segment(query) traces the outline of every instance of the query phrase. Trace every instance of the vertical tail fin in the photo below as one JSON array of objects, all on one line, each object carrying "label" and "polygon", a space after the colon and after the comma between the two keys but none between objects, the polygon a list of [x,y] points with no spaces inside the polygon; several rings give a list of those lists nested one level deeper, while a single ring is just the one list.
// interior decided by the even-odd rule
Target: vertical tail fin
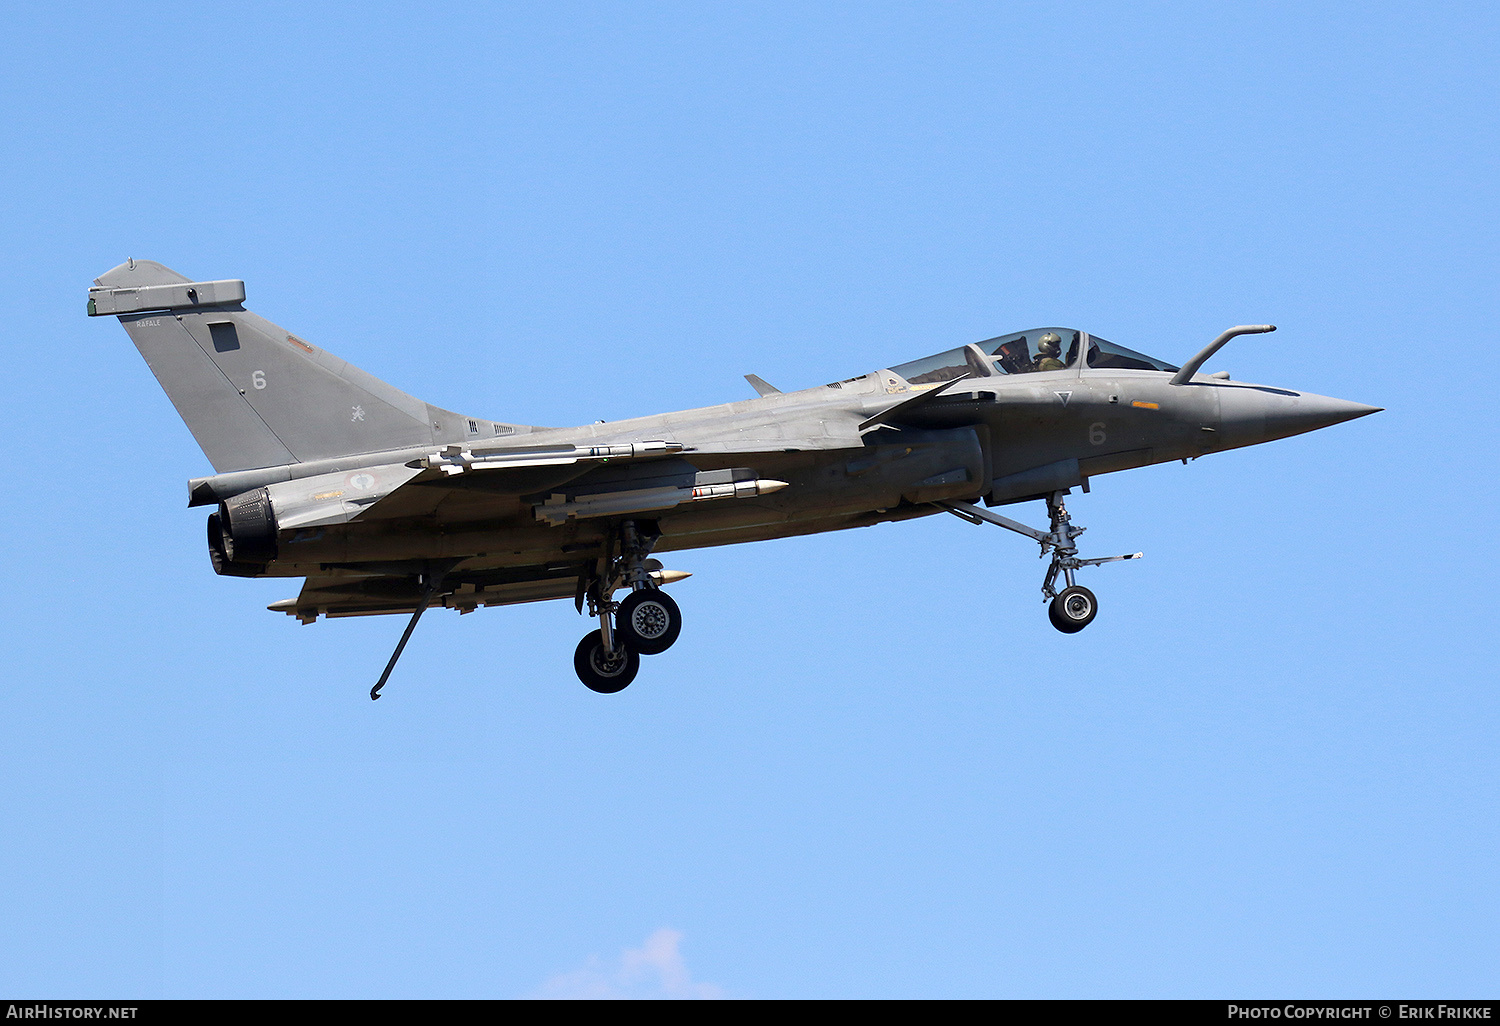
[{"label": "vertical tail fin", "polygon": [[100,276],[89,290],[89,315],[116,314],[217,472],[251,469],[418,445],[458,443],[530,431],[529,427],[468,418],[424,403],[244,309],[243,281],[194,282],[156,262],[132,260]]}]

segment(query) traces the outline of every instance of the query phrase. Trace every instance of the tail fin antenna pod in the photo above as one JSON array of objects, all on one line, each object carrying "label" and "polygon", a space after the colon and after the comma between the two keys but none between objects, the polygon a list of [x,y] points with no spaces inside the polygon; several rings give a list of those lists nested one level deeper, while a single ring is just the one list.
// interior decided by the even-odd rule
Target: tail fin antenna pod
[{"label": "tail fin antenna pod", "polygon": [[420,401],[244,309],[244,282],[237,280],[195,282],[153,261],[130,260],[99,277],[89,292],[89,314],[117,316],[218,473],[422,445],[469,442],[482,438],[529,433],[530,427],[468,418]]}]

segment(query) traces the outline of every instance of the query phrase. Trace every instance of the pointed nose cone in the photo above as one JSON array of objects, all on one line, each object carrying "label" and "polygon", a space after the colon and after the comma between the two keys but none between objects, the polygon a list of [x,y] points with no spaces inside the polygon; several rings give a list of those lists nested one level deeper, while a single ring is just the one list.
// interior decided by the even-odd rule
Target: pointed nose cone
[{"label": "pointed nose cone", "polygon": [[1252,386],[1234,386],[1219,391],[1222,445],[1226,448],[1250,445],[1320,429],[1381,411],[1381,408],[1335,398],[1281,389]]},{"label": "pointed nose cone", "polygon": [[1355,402],[1305,393],[1294,399],[1290,408],[1280,406],[1267,412],[1267,428],[1274,430],[1274,437],[1284,437],[1329,426],[1379,412],[1383,409]]}]

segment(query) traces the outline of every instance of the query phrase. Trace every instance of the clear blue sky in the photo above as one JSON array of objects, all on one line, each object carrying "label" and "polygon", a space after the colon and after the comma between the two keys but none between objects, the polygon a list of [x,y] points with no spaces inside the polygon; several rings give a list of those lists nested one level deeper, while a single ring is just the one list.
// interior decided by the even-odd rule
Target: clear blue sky
[{"label": "clear blue sky", "polygon": [[[0,486],[0,613],[9,635],[0,683],[0,993],[41,997],[691,995],[771,997],[1494,996],[1500,988],[1500,716],[1494,635],[1498,145],[1496,8],[1424,3],[835,4],[215,5],[10,5],[0,49],[0,220],[10,466]],[[1064,638],[1046,623],[1033,545],[949,518],[671,557],[687,622],[681,642],[614,698],[584,691],[569,665],[584,623],[565,602],[425,618],[382,702],[365,695],[403,627],[396,617],[299,624],[263,609],[296,585],[214,577],[184,484],[208,465],[117,323],[84,318],[85,286],[130,255],[202,278],[244,278],[254,310],[429,402],[497,419],[563,425],[747,398],[743,372],[802,388],[1039,323],[1071,325],[1175,361],[1234,323],[1276,322],[1279,333],[1235,340],[1210,369],[1386,407],[1381,415],[1258,448],[1098,479],[1072,506],[1090,555],[1145,550],[1146,560],[1088,572],[1103,611],[1087,632]]]}]

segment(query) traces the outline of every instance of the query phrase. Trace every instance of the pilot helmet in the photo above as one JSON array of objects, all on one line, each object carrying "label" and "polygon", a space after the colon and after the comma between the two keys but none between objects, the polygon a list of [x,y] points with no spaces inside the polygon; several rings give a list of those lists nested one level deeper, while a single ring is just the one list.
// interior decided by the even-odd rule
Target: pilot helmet
[{"label": "pilot helmet", "polygon": [[1060,338],[1056,333],[1048,332],[1038,340],[1037,348],[1039,356],[1056,358],[1060,352]]}]

